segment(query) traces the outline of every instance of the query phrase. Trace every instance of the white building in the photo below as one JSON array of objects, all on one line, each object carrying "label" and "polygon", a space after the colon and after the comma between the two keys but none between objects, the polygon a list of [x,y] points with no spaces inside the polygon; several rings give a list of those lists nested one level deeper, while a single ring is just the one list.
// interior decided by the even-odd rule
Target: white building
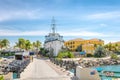
[{"label": "white building", "polygon": [[55,56],[57,56],[57,55],[61,49],[64,45],[64,43],[63,36],[59,36],[61,35],[55,32],[55,21],[53,17],[52,24],[52,32],[45,36],[45,40],[44,45],[45,49],[49,50],[50,55],[51,53]]}]

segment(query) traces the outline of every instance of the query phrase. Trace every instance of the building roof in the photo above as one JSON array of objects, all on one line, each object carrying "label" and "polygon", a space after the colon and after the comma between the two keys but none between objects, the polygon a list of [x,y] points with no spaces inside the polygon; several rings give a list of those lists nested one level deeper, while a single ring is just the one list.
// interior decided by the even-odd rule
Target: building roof
[{"label": "building roof", "polygon": [[[69,40],[67,41],[83,41],[85,40],[81,38],[78,38]],[[103,40],[95,38],[91,39],[88,40],[95,41],[103,41]]]},{"label": "building roof", "polygon": [[103,40],[95,38],[89,40],[96,41],[103,41]]},{"label": "building roof", "polygon": [[114,42],[120,44],[120,41],[116,42]]},{"label": "building roof", "polygon": [[77,39],[67,40],[70,41],[83,41],[85,39],[79,38],[75,38]]},{"label": "building roof", "polygon": [[[113,44],[120,44],[120,41],[116,42],[111,43]],[[109,44],[109,43],[108,42],[108,44]]]}]

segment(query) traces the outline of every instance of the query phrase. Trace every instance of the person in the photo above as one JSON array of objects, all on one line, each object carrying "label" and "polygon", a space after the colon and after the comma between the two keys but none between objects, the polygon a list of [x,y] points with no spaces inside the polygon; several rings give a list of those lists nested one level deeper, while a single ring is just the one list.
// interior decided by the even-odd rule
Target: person
[{"label": "person", "polygon": [[33,55],[32,57],[32,63],[33,61]]},{"label": "person", "polygon": [[30,59],[33,63],[33,56],[30,56]]}]

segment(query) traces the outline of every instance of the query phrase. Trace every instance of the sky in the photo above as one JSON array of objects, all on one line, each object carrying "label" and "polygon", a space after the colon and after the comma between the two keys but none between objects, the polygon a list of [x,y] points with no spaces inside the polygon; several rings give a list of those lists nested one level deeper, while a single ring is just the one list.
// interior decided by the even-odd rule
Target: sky
[{"label": "sky", "polygon": [[64,38],[64,40],[68,40],[76,38],[81,38],[86,39],[97,38],[101,39],[105,41],[105,43],[120,41],[120,0],[0,0],[0,39],[6,38],[9,39],[12,45],[16,42],[17,42],[18,38],[22,37],[26,39],[30,39],[32,41],[39,40],[43,42],[45,41],[44,36],[51,32],[51,21],[53,16],[54,16],[56,24],[56,31],[61,34]]}]

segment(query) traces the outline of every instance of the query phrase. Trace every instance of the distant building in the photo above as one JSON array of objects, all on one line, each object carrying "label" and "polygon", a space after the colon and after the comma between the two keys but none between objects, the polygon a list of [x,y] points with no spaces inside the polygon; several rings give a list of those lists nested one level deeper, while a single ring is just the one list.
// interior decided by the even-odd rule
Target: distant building
[{"label": "distant building", "polygon": [[94,44],[83,44],[82,46],[82,50],[86,52],[88,54],[93,54],[95,49],[95,48]]},{"label": "distant building", "polygon": [[90,54],[94,52],[96,46],[99,45],[103,45],[104,43],[104,41],[100,39],[95,39],[85,40],[80,38],[76,38],[78,39],[75,39],[67,41],[64,43],[66,47],[70,49],[72,51],[77,51],[75,50],[79,47],[78,46],[82,45],[82,50],[85,51],[87,51],[85,52],[89,54],[90,52]]},{"label": "distant building", "polygon": [[48,53],[55,55],[53,56],[57,56],[57,55],[61,49],[64,45],[64,43],[63,36],[62,36],[58,33],[56,33],[55,29],[56,23],[55,25],[55,21],[53,17],[52,24],[52,33],[49,33],[49,34],[45,36],[45,40],[44,45],[45,49],[46,49],[50,52]]}]

